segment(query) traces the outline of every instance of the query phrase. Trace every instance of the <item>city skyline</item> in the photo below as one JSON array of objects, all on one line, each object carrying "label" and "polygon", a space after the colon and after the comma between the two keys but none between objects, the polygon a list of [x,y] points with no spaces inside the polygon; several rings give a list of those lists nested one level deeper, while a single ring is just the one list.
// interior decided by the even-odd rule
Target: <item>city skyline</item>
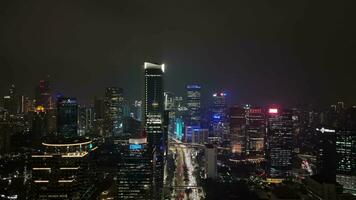
[{"label": "city skyline", "polygon": [[356,16],[353,7],[345,0],[335,2],[302,0],[296,1],[277,0],[273,1],[169,1],[165,0],[73,1],[36,0],[32,1],[5,0],[0,3],[0,199],[25,199],[118,200],[122,199],[153,200],[204,200],[237,199],[246,200],[356,200],[356,97],[354,80],[356,44],[354,20]]}]

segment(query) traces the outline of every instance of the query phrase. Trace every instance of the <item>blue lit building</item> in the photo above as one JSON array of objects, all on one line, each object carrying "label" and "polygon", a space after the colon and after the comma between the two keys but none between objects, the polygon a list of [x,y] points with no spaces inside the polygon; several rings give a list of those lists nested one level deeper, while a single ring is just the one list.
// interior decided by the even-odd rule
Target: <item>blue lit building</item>
[{"label": "blue lit building", "polygon": [[68,137],[72,137],[77,136],[77,132],[78,124],[77,126],[78,114],[78,107],[76,98],[66,97],[59,97],[57,101],[57,135],[59,136]]},{"label": "blue lit building", "polygon": [[186,126],[185,129],[184,141],[185,143],[189,143],[204,144],[208,142],[208,138],[209,130],[207,129],[203,129],[199,127],[201,126]]},{"label": "blue lit building", "polygon": [[229,130],[227,110],[227,104],[226,100],[227,94],[226,92],[219,92],[213,94],[213,104],[211,110],[211,127],[213,132],[213,136],[221,138],[222,141],[226,141],[229,140]]},{"label": "blue lit building", "polygon": [[199,85],[189,85],[186,87],[187,91],[187,99],[188,119],[188,125],[195,126],[200,126],[201,120],[201,86]]},{"label": "blue lit building", "polygon": [[175,138],[181,141],[183,137],[183,130],[184,124],[182,118],[176,118],[175,121],[175,131],[174,129]]}]

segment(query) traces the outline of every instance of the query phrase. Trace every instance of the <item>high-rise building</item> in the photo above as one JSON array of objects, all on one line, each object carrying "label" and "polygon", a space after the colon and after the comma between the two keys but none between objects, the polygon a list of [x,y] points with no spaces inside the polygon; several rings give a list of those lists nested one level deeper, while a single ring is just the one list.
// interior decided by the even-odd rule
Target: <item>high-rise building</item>
[{"label": "high-rise building", "polygon": [[228,114],[226,98],[228,93],[224,92],[213,93],[213,104],[211,110],[212,113],[211,118],[211,126],[213,133],[214,136],[220,138],[222,142],[223,141],[227,141],[230,140],[229,135]]},{"label": "high-rise building", "polygon": [[187,101],[188,115],[187,124],[193,126],[200,126],[201,120],[201,86],[199,85],[189,85],[186,87],[187,91]]},{"label": "high-rise building", "polygon": [[336,135],[336,181],[343,186],[344,191],[356,195],[356,107],[352,107],[344,110],[340,115],[340,121],[337,129],[335,133]]},{"label": "high-rise building", "polygon": [[246,138],[247,142],[246,147],[246,155],[250,156],[251,157],[263,157],[264,155],[264,142],[266,134],[265,119],[265,113],[263,109],[258,107],[251,107],[247,109],[246,110]]},{"label": "high-rise building", "polygon": [[211,144],[207,144],[205,147],[205,168],[206,178],[216,179],[217,177],[217,149],[215,146]]},{"label": "high-rise building", "polygon": [[185,129],[184,142],[187,143],[191,143],[204,144],[208,142],[209,131],[210,130],[201,128],[198,126],[186,126]]},{"label": "high-rise building", "polygon": [[167,139],[164,132],[164,93],[163,82],[164,64],[160,65],[145,62],[144,65],[145,75],[144,98],[144,121],[145,127],[147,134],[147,139],[149,150],[153,156],[152,161],[153,185],[153,189],[154,199],[162,199],[162,194],[164,174],[164,167],[166,147]]},{"label": "high-rise building", "polygon": [[105,93],[104,108],[104,112],[105,136],[108,137],[114,136],[116,137],[120,136],[123,132],[123,107],[124,101],[123,94],[123,90],[122,88],[112,87],[107,87]]},{"label": "high-rise building", "polygon": [[118,164],[117,182],[118,194],[118,199],[133,199],[144,200],[152,198],[151,187],[152,180],[150,163],[151,159],[147,144],[147,139],[145,138],[134,137],[130,139],[125,144],[121,144],[119,148],[121,153],[120,160]]},{"label": "high-rise building", "polygon": [[32,154],[32,172],[31,195],[31,199],[89,199],[93,199],[93,195],[94,189],[92,180],[90,178],[91,169],[89,163],[89,155],[95,148],[90,140],[81,138],[74,139],[72,138],[58,138],[48,141],[43,141],[41,151],[37,151]]},{"label": "high-rise building", "polygon": [[48,76],[46,80],[40,80],[38,87],[36,89],[36,106],[41,106],[45,108],[45,110],[51,109],[53,108],[52,101],[51,90],[50,85],[49,78]]},{"label": "high-rise building", "polygon": [[165,92],[164,94],[164,98],[165,110],[168,111],[169,111],[169,124],[168,131],[171,135],[172,136],[174,135],[174,131],[176,114],[176,110],[175,99],[173,93],[169,92]]},{"label": "high-rise building", "polygon": [[42,138],[46,137],[48,133],[47,114],[43,106],[37,106],[35,112],[32,112],[32,122],[31,137],[32,147],[39,147],[41,144]]},{"label": "high-rise building", "polygon": [[15,115],[21,113],[21,97],[16,91],[15,85],[12,84],[9,89],[9,92],[7,96],[4,96],[3,103],[3,108],[7,110],[7,112],[11,115]]},{"label": "high-rise building", "polygon": [[78,107],[78,134],[81,136],[85,136],[83,135],[89,134],[93,127],[94,119],[94,114],[93,109],[91,106],[87,106],[83,105]]},{"label": "high-rise building", "polygon": [[72,137],[77,136],[77,130],[78,124],[77,126],[78,114],[78,108],[77,101],[75,98],[65,97],[59,97],[57,101],[57,135],[59,136],[68,137]]},{"label": "high-rise building", "polygon": [[229,115],[230,115],[229,119],[230,123],[229,122],[230,128],[230,137],[231,149],[232,153],[236,154],[237,155],[244,156],[246,153],[246,140],[247,142],[246,135],[246,110],[243,108],[238,106],[234,106],[229,109]]},{"label": "high-rise building", "polygon": [[94,126],[94,134],[102,136],[104,136],[104,103],[103,99],[99,98],[95,98],[94,101],[94,122],[93,120]]},{"label": "high-rise building", "polygon": [[291,177],[292,163],[292,155],[293,145],[292,147],[293,139],[293,130],[292,111],[290,110],[275,108],[269,108],[267,112],[267,144],[266,148],[267,170],[267,182],[279,183],[287,178]]}]

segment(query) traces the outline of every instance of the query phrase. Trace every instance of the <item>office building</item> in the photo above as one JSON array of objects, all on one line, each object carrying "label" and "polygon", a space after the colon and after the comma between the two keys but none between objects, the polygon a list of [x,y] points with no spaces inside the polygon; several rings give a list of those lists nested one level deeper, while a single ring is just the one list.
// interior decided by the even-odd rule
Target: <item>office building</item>
[{"label": "office building", "polygon": [[167,142],[166,134],[164,132],[164,93],[163,82],[164,64],[160,65],[145,62],[144,65],[145,74],[144,99],[144,123],[147,134],[147,139],[149,151],[152,153],[152,159],[153,187],[152,185],[153,191],[154,199],[162,199],[162,194],[164,174],[164,167],[166,147],[165,145]]},{"label": "office building", "polygon": [[222,141],[227,141],[229,140],[229,136],[228,115],[227,104],[226,100],[227,94],[226,92],[217,92],[219,93],[214,93],[212,97],[213,99],[213,104],[211,108],[211,127],[213,132],[213,136],[221,138]]},{"label": "office building", "polygon": [[286,179],[291,177],[292,167],[292,160],[293,140],[292,136],[293,134],[293,130],[292,111],[290,110],[275,108],[274,107],[267,110],[267,145],[266,149],[267,171],[267,181],[274,183],[279,183]]},{"label": "office building", "polygon": [[94,125],[94,114],[93,109],[91,106],[87,106],[83,105],[78,107],[78,133],[81,137],[90,133]]},{"label": "office building", "polygon": [[52,109],[53,109],[52,101],[51,90],[50,85],[49,78],[48,76],[46,80],[41,80],[40,79],[39,84],[36,89],[36,106],[40,106],[44,107],[45,110]]},{"label": "office building", "polygon": [[208,143],[209,130],[207,129],[200,128],[199,126],[186,126],[185,129],[184,142],[186,143],[190,143],[203,144]]},{"label": "office building", "polygon": [[119,148],[120,148],[120,160],[118,164],[117,181],[118,195],[118,199],[133,199],[142,200],[151,199],[152,197],[151,185],[152,181],[151,168],[150,163],[151,159],[147,144],[147,140],[146,137],[133,137],[128,140],[126,144],[121,144]]},{"label": "office building", "polygon": [[77,136],[77,132],[78,108],[77,101],[75,98],[65,97],[59,97],[57,101],[57,135],[59,136],[68,137],[72,137]]},{"label": "office building", "polygon": [[[356,195],[356,107],[352,107],[345,110],[341,114],[337,130],[334,134],[336,135],[336,181],[343,186],[344,192],[352,193],[352,194]],[[343,103],[342,106],[343,109]]]},{"label": "office building", "polygon": [[104,126],[105,136],[108,137],[119,137],[123,132],[123,104],[124,106],[123,90],[122,88],[112,87],[108,87],[105,92],[104,109]]},{"label": "office building", "polygon": [[247,109],[246,110],[246,155],[253,158],[257,158],[264,157],[264,150],[265,146],[264,146],[266,134],[265,117],[265,113],[263,109],[258,107],[251,107]]},{"label": "office building", "polygon": [[217,178],[217,149],[214,145],[208,144],[206,145],[205,146],[205,152],[204,150],[205,158],[205,168],[206,178],[215,179]]},{"label": "office building", "polygon": [[229,116],[230,134],[231,152],[237,155],[242,156],[246,155],[246,141],[247,143],[246,134],[246,110],[243,108],[239,106],[234,106],[229,109],[229,113],[230,117]]},{"label": "office building", "polygon": [[187,109],[188,114],[187,125],[196,126],[200,126],[201,120],[201,86],[197,85],[189,85],[186,87],[187,91]]}]

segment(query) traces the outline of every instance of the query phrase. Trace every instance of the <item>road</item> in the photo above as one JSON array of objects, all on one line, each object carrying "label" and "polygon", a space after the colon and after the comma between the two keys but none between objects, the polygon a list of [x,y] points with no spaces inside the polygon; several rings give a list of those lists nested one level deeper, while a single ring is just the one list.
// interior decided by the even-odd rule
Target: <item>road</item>
[{"label": "road", "polygon": [[197,185],[197,181],[195,175],[194,177],[194,172],[196,164],[195,159],[196,150],[192,148],[188,148],[183,144],[178,144],[170,146],[170,150],[174,153],[176,158],[175,161],[175,165],[176,167],[174,172],[174,176],[173,180],[171,184],[173,188],[172,196],[172,200],[200,200],[203,195],[203,191],[201,187]]}]

